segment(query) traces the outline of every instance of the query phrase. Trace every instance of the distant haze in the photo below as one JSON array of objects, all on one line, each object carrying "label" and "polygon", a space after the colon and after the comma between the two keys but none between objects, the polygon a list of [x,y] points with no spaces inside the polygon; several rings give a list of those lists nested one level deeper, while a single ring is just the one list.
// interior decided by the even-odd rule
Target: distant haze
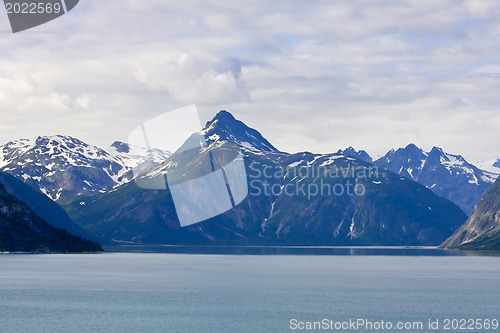
[{"label": "distant haze", "polygon": [[375,158],[393,147],[400,147],[412,142],[428,151],[434,144],[451,153],[461,154],[472,162],[500,158],[500,44],[498,40],[500,28],[500,4],[496,1],[334,1],[239,1],[227,2],[87,0],[63,17],[25,32],[12,35],[5,12],[0,14],[0,144],[17,138],[56,134],[71,135],[95,145],[106,147],[116,140],[126,141],[130,131],[144,121],[167,111],[195,103],[204,121],[211,119],[219,109],[226,109],[250,126],[257,129],[278,149],[288,151],[334,152],[348,146],[366,150]]}]

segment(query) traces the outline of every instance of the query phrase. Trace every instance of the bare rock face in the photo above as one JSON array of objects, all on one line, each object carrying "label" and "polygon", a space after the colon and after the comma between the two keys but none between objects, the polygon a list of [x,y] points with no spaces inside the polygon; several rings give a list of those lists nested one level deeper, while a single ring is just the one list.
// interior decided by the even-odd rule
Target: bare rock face
[{"label": "bare rock face", "polygon": [[473,212],[465,224],[458,229],[451,237],[444,242],[442,246],[446,248],[477,249],[500,249],[500,178],[498,178],[494,184],[489,188],[477,204]]}]

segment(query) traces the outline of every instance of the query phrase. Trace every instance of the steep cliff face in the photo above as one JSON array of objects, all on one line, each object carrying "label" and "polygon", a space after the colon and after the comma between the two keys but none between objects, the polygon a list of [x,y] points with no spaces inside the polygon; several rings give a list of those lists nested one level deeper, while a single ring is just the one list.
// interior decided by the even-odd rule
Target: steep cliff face
[{"label": "steep cliff face", "polygon": [[446,248],[479,249],[500,249],[500,177],[486,192],[477,204],[473,212],[465,224],[458,229],[451,237],[444,242],[442,246]]},{"label": "steep cliff face", "polygon": [[97,244],[73,235],[64,230],[53,227],[48,224],[31,210],[28,206],[6,191],[0,183],[0,251],[17,252],[73,252],[102,251],[102,248]]}]

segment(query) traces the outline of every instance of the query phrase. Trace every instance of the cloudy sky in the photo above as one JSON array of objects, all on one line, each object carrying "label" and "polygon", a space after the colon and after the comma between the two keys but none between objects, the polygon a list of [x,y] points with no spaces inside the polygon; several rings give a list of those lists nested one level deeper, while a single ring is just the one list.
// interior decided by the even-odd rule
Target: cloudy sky
[{"label": "cloudy sky", "polygon": [[204,122],[221,109],[225,109],[259,131],[282,151],[332,152],[351,145],[376,156],[413,142],[427,150],[436,145],[451,153],[462,154],[471,161],[500,158],[500,2],[475,0],[409,1],[294,1],[250,1],[80,0],[80,4],[68,14],[45,25],[12,35],[4,8],[0,13],[0,143],[23,137],[54,134],[68,134],[93,144],[105,147],[115,140],[126,140],[129,132],[141,122],[167,111],[195,103]]}]

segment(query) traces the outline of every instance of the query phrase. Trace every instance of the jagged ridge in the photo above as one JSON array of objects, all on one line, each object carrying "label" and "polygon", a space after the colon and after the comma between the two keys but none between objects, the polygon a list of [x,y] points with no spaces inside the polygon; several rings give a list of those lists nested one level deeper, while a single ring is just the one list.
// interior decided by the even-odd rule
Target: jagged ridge
[{"label": "jagged ridge", "polygon": [[414,144],[410,144],[405,148],[401,148],[395,151],[391,150],[383,157],[374,162],[376,166],[399,174],[422,184],[437,194],[454,202],[468,214],[473,210],[474,206],[488,188],[495,180],[498,175],[493,173],[482,170],[467,162],[462,156],[445,153],[441,148],[435,147],[429,152],[425,152]]},{"label": "jagged ridge", "polygon": [[[171,196],[168,190],[159,191],[141,189],[132,182],[124,185],[110,192],[70,203],[64,206],[75,221],[107,242],[157,243],[166,244],[234,244],[256,245],[260,244],[329,245],[438,245],[466,220],[466,215],[450,201],[440,198],[420,184],[387,171],[367,180],[355,175],[342,175],[325,180],[329,185],[353,183],[364,183],[368,194],[363,197],[344,195],[317,195],[310,199],[301,195],[263,194],[250,195],[237,207],[215,218],[184,228],[180,228]],[[240,145],[245,158],[248,173],[253,172],[252,167],[259,171],[269,167],[291,169],[326,169],[330,172],[341,168],[369,172],[372,165],[356,158],[336,154],[286,153],[280,152],[270,144],[256,131],[248,127],[223,111],[207,124],[203,132],[207,136],[212,147],[218,142],[227,140]],[[318,175],[298,176],[287,173],[276,177],[258,177],[256,187],[263,190],[265,181],[277,188],[291,184],[311,184],[319,181]],[[175,154],[164,163],[177,163]]]}]

